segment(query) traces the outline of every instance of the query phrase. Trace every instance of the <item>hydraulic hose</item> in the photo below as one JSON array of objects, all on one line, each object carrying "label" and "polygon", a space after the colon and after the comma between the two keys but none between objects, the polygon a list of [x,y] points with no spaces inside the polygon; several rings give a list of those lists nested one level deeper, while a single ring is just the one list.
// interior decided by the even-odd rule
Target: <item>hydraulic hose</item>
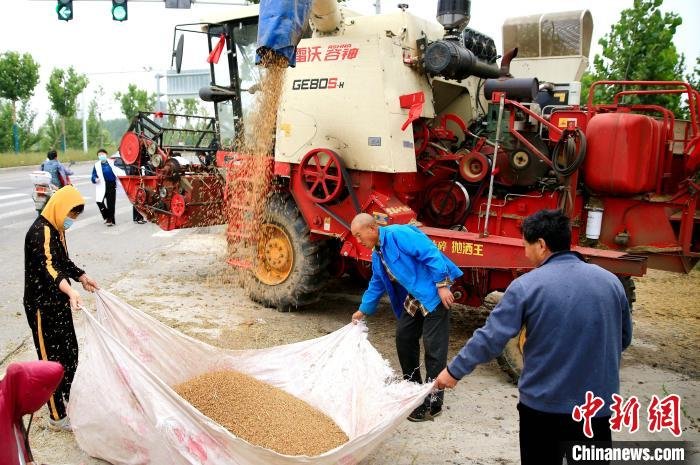
[{"label": "hydraulic hose", "polygon": [[[555,146],[552,153],[552,167],[555,173],[561,177],[567,177],[574,173],[581,165],[585,159],[586,151],[586,139],[584,133],[579,129],[569,130],[565,128],[561,137]],[[580,141],[577,148],[577,140]]]}]

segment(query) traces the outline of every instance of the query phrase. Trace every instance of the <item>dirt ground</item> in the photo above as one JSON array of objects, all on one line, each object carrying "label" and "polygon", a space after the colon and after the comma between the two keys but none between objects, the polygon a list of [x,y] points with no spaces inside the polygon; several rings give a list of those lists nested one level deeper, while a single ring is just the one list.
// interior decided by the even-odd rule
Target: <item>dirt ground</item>
[{"label": "dirt ground", "polygon": [[[332,332],[348,322],[359,301],[363,285],[344,280],[333,282],[321,302],[298,312],[284,313],[262,307],[249,300],[234,279],[229,278],[222,259],[224,241],[220,233],[204,231],[181,237],[141,258],[130,272],[105,287],[119,297],[180,331],[220,347],[236,349],[261,348],[313,338]],[[696,348],[700,335],[700,269],[686,276],[651,270],[646,277],[637,280],[637,301],[634,314],[634,337],[632,345],[623,355],[622,396],[636,395],[645,409],[652,395],[680,394],[683,402],[682,439],[700,444],[700,356]],[[435,422],[403,423],[391,437],[363,461],[363,465],[478,464],[519,464],[517,405],[517,388],[511,384],[494,361],[479,367],[445,396],[446,410]],[[96,464],[104,462],[90,458],[80,451],[70,433],[58,433],[47,430],[46,412],[44,408],[33,421],[31,441],[36,460],[52,464]],[[368,322],[370,342],[398,369],[394,343],[394,316],[386,303]],[[474,330],[484,323],[485,312],[477,309],[460,308],[452,312],[451,325],[450,357],[458,351]],[[672,440],[671,434],[640,431],[632,435],[620,433],[614,437],[621,440]],[[14,360],[33,359],[33,349],[15,355]],[[76,316],[76,326],[80,337],[82,317]],[[698,453],[687,463],[696,463]]]}]

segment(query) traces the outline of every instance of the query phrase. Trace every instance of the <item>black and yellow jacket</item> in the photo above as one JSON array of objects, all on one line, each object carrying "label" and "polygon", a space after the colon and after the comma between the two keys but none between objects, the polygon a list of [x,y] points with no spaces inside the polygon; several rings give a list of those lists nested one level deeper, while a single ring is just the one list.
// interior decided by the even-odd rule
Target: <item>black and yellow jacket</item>
[{"label": "black and yellow jacket", "polygon": [[84,200],[76,188],[72,186],[65,186],[53,194],[42,213],[31,226],[25,238],[25,281],[24,304],[27,309],[50,305],[66,305],[69,301],[68,296],[59,290],[59,283],[64,279],[77,280],[85,272],[76,266],[69,258],[65,240],[64,221],[71,209],[78,205],[84,204]]}]

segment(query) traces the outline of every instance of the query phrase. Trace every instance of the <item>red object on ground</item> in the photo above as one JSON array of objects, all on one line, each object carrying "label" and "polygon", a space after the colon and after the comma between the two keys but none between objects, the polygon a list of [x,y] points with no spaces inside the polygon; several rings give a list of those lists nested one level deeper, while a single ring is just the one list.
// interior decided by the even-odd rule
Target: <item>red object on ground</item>
[{"label": "red object on ground", "polygon": [[63,377],[63,368],[58,362],[38,361],[9,364],[5,377],[0,381],[0,462],[4,465],[12,465],[19,464],[19,452],[16,438],[20,437],[20,444],[25,460],[29,460],[20,427],[22,416],[36,411],[48,401]]}]

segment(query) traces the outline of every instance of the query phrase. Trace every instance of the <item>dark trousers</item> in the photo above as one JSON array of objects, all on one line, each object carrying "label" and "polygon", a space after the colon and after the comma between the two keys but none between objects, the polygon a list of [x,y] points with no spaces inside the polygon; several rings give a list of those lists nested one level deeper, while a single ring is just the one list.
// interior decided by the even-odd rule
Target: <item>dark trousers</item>
[{"label": "dark trousers", "polygon": [[593,438],[589,439],[583,434],[583,423],[574,421],[570,414],[557,414],[538,411],[519,402],[518,407],[520,422],[520,449],[522,465],[562,465],[563,457],[566,456],[568,465],[580,463],[604,465],[610,462],[577,462],[573,461],[571,450],[572,442],[591,444],[595,441],[596,447],[603,447],[611,443],[611,432],[609,422],[610,416],[602,417],[596,417],[592,419]]},{"label": "dark trousers", "polygon": [[[449,337],[449,312],[441,303],[435,310],[424,317],[419,310],[414,317],[404,311],[398,321],[396,331],[396,344],[398,355],[404,378],[411,381],[422,383],[422,378],[420,368],[420,346],[419,342],[422,335],[425,354],[426,380],[434,380],[446,366]],[[441,391],[426,398],[426,405],[432,405],[433,410],[442,406],[444,393]]]},{"label": "dark trousers", "polygon": [[141,221],[145,218],[140,214],[140,212],[134,207],[132,207],[133,211],[132,214],[132,218],[134,222]]},{"label": "dark trousers", "polygon": [[105,181],[106,183],[105,190],[105,197],[102,202],[96,202],[99,209],[104,220],[110,223],[115,224],[115,213],[116,191],[116,182],[110,181]]},{"label": "dark trousers", "polygon": [[78,362],[78,345],[73,323],[70,306],[66,305],[53,305],[40,308],[25,308],[27,319],[32,332],[34,342],[39,359],[58,362],[64,367],[64,377],[47,405],[52,419],[57,420],[64,418],[66,414],[65,402],[69,400],[70,390]]}]

